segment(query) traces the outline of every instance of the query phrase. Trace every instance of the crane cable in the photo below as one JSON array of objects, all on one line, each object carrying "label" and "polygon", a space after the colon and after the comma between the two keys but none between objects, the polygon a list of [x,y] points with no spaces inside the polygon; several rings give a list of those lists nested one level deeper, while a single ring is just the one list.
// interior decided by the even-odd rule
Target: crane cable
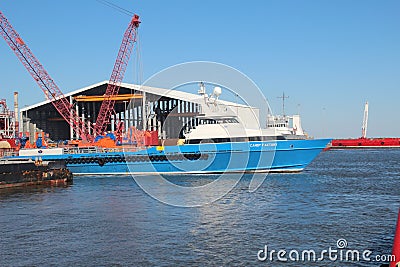
[{"label": "crane cable", "polygon": [[122,13],[131,17],[135,14],[134,13],[115,4],[109,1],[105,0],[95,0],[100,3],[116,10]]},{"label": "crane cable", "polygon": [[143,64],[141,56],[141,46],[140,37],[138,33],[136,43],[137,43],[136,48],[136,83],[137,85],[141,85],[143,81]]}]

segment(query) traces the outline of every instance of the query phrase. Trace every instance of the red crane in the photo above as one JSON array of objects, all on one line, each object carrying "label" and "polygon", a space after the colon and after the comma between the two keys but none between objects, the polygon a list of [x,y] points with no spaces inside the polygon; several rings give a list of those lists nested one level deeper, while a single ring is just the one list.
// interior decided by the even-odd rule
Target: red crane
[{"label": "red crane", "polygon": [[113,97],[118,94],[121,85],[128,63],[134,44],[137,39],[137,30],[139,26],[140,22],[138,14],[137,16],[135,13],[125,32],[111,76],[104,96],[105,97],[100,108],[97,118],[95,126],[95,133],[99,135],[103,134],[107,129],[107,127],[110,123],[110,119],[113,112],[114,108],[115,101]]},{"label": "red crane", "polygon": [[73,105],[66,99],[64,95],[44,68],[36,58],[28,47],[0,10],[0,27],[1,29],[0,33],[36,82],[51,102],[55,108],[65,120],[79,135],[84,140],[92,141],[92,138],[89,134],[89,126],[83,122],[73,107]]}]

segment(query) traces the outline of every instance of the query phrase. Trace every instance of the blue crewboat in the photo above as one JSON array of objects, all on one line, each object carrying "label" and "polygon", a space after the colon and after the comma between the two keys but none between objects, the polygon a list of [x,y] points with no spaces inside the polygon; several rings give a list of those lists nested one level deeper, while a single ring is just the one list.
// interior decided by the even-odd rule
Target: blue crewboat
[{"label": "blue crewboat", "polygon": [[47,158],[60,159],[65,159],[68,167],[74,174],[184,174],[190,173],[195,174],[241,172],[300,172],[324,149],[330,140],[323,139],[319,140],[282,140],[258,142],[240,142],[234,143],[200,144],[177,146],[153,147],[142,151],[132,152],[98,153],[63,155],[63,157],[49,156]]},{"label": "blue crewboat", "polygon": [[37,149],[25,150],[20,157],[28,157],[34,160],[50,160],[55,161],[60,160],[65,161],[67,167],[76,175],[111,175],[134,174],[196,174],[242,172],[300,172],[326,147],[330,139],[307,139],[303,140],[282,140],[248,141],[188,144],[171,146],[155,146],[136,151],[130,151],[93,148],[94,149]]}]

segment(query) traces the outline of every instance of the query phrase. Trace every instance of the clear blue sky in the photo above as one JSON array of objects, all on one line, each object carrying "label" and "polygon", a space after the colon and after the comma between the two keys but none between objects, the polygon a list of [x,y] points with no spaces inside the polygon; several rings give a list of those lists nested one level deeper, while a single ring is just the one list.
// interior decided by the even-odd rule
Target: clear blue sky
[{"label": "clear blue sky", "polygon": [[[304,127],[311,135],[319,137],[360,137],[364,102],[370,101],[369,136],[400,136],[400,15],[400,1],[343,0],[337,1],[289,1],[285,0],[267,1],[215,1],[109,0],[120,6],[140,14],[142,22],[140,29],[143,80],[166,67],[179,63],[196,60],[214,61],[229,65],[247,74],[263,90],[276,114],[281,111],[281,102],[277,97],[284,91],[290,97],[287,101],[287,113],[294,113],[300,110]],[[109,78],[123,34],[131,18],[93,0],[77,1],[19,0],[1,2],[0,9],[16,29],[62,90],[68,92]],[[5,42],[0,39],[0,98],[6,98],[12,107],[12,91],[20,91],[20,106],[33,104],[44,99],[44,95]],[[123,81],[135,83],[132,62]]]}]

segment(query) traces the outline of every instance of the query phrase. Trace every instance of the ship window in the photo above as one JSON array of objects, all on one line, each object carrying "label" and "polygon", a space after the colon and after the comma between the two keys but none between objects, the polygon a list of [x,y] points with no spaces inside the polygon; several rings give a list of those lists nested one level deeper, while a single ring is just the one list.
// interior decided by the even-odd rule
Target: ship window
[{"label": "ship window", "polygon": [[222,118],[224,119],[219,119],[218,118],[217,123],[221,124],[222,123],[240,123],[234,118]]},{"label": "ship window", "polygon": [[211,119],[200,119],[199,121],[199,125],[211,124],[215,124],[216,122],[215,120]]},{"label": "ship window", "polygon": [[231,138],[231,141],[234,142],[248,142],[249,140],[249,138],[245,137],[234,137],[236,138]]},{"label": "ship window", "polygon": [[258,141],[265,141],[282,140],[286,140],[284,136],[254,136],[252,137],[241,137],[223,138],[203,139],[193,139],[187,140],[187,143],[190,144],[211,143],[215,143],[234,142],[239,142]]},{"label": "ship window", "polygon": [[213,119],[206,119],[202,118],[204,119],[199,119],[199,125],[210,124],[214,124],[231,123],[239,123],[237,119],[233,118],[229,118]]},{"label": "ship window", "polygon": [[262,141],[266,141],[277,140],[285,140],[287,139],[283,136],[262,136]]}]

